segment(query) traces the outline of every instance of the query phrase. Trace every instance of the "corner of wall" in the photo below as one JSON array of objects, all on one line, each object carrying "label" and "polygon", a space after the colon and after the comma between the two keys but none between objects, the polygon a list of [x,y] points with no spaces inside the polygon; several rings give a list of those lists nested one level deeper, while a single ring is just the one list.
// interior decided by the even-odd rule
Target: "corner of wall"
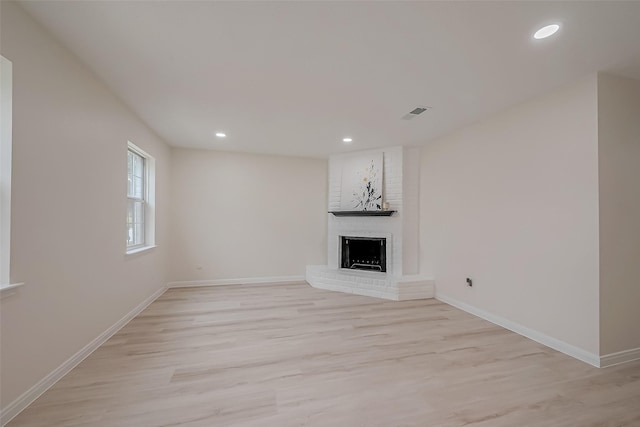
[{"label": "corner of wall", "polygon": [[640,323],[640,310],[636,307],[640,298],[640,288],[637,284],[640,276],[640,249],[637,244],[640,239],[640,195],[637,184],[640,180],[640,126],[640,80],[604,73],[598,73],[598,163],[599,211],[599,295],[600,355],[608,363],[618,363],[622,360],[630,360],[640,354],[640,331],[634,326]]}]

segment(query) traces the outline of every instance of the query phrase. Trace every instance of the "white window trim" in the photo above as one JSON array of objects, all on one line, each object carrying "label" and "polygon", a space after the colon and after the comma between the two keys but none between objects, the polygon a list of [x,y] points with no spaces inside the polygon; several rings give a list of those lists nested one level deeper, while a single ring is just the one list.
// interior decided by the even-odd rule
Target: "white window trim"
[{"label": "white window trim", "polygon": [[0,299],[13,295],[17,293],[18,288],[24,285],[24,283],[14,283],[16,284],[12,284],[0,287]]},{"label": "white window trim", "polygon": [[141,245],[127,247],[125,242],[125,251],[126,255],[132,255],[147,251],[156,247],[155,242],[155,158],[130,141],[127,142],[127,152],[130,150],[145,158],[145,186],[144,190],[145,194],[145,207],[144,211],[145,221],[145,242]]},{"label": "white window trim", "polygon": [[127,194],[128,203],[133,202],[135,207],[137,203],[141,204],[143,225],[145,225],[145,230],[142,230],[142,235],[143,239],[141,243],[127,246],[128,253],[130,253],[146,246],[146,224],[147,218],[146,211],[147,211],[146,207],[148,199],[148,169],[149,159],[137,150],[131,147],[129,142],[128,152],[132,153],[142,159],[143,164],[142,166],[143,170],[142,183],[142,194],[138,197]]},{"label": "white window trim", "polygon": [[12,63],[4,57],[0,55],[0,115],[1,119],[0,152],[0,181],[1,185],[0,192],[0,298],[14,294],[19,286],[24,283],[11,283],[10,266],[11,200],[12,136]]},{"label": "white window trim", "polygon": [[142,253],[148,251],[157,247],[157,245],[147,245],[143,246],[139,246],[133,247],[128,250],[127,250],[126,256]]}]

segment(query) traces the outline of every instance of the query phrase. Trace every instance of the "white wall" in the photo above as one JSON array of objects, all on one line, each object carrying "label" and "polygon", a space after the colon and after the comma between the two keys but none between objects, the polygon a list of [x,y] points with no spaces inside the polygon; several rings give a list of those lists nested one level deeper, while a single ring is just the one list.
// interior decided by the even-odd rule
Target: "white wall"
[{"label": "white wall", "polygon": [[191,281],[284,276],[303,276],[306,264],[326,264],[326,236],[327,160],[181,149],[172,149],[171,264],[172,281]]},{"label": "white wall", "polygon": [[[167,232],[168,190],[170,151],[166,145],[147,128],[91,73],[16,5],[1,1],[1,54],[13,62],[13,175],[11,280],[27,283],[16,293],[1,300],[1,403],[2,409],[116,322],[167,282]],[[127,139],[133,141],[156,158],[157,180],[156,249],[136,256],[125,257],[126,171]]]},{"label": "white wall", "polygon": [[600,350],[603,355],[621,351],[640,348],[640,158],[640,81],[600,74],[598,81],[598,98],[600,198],[600,317],[601,335]]},{"label": "white wall", "polygon": [[[420,177],[421,147],[415,147],[409,148],[405,147],[403,153],[403,205],[402,209],[403,221],[403,275],[414,275],[419,273],[419,240],[420,206],[419,199],[420,195],[419,191]],[[425,277],[432,277],[429,273]]]},{"label": "white wall", "polygon": [[[598,173],[597,82],[595,74],[572,85],[509,110],[451,135],[423,148],[421,178],[421,274],[433,269],[437,294],[510,321],[595,355],[599,354],[598,285]],[[465,277],[474,279],[472,289],[466,286]]]}]

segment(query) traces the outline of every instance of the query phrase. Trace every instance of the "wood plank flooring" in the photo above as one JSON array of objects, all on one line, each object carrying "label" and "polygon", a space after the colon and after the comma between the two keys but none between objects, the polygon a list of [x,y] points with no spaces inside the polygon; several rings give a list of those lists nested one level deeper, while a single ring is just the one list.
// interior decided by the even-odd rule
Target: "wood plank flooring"
[{"label": "wood plank flooring", "polygon": [[599,370],[436,300],[395,302],[314,289],[302,283],[281,285],[247,285],[169,290],[15,419],[8,426],[115,426],[120,427],[195,426],[341,426],[428,427],[437,426],[511,427],[528,426],[640,426],[640,361]]}]

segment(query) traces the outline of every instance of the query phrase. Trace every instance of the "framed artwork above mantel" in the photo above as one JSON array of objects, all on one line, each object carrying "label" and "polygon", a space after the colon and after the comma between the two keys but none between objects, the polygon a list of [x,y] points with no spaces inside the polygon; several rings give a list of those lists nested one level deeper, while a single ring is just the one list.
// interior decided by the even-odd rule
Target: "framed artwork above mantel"
[{"label": "framed artwork above mantel", "polygon": [[362,153],[346,158],[343,164],[341,186],[340,211],[382,211],[383,205],[383,152],[374,152],[372,153]]}]

